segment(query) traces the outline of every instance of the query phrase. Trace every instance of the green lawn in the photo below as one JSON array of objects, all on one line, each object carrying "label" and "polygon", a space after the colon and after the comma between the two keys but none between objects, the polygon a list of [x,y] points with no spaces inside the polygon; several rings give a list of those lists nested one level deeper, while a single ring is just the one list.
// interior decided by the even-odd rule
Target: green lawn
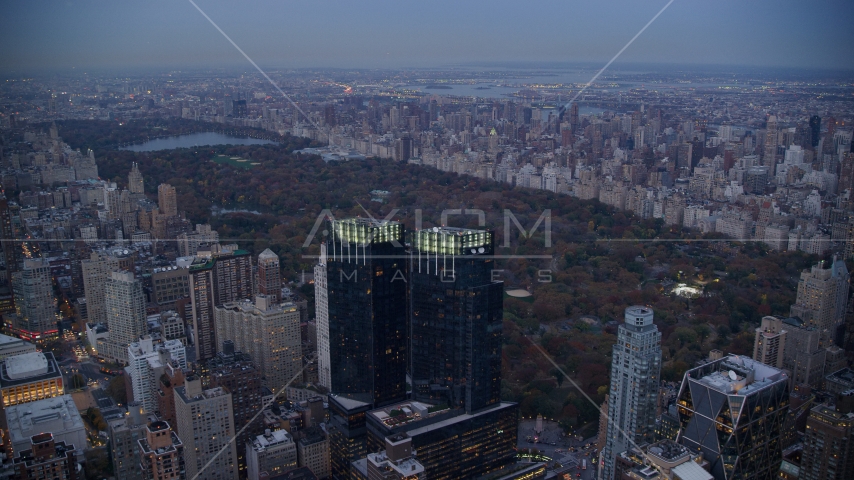
[{"label": "green lawn", "polygon": [[213,162],[220,164],[227,164],[231,166],[240,168],[249,169],[253,167],[253,163],[258,163],[250,160],[239,157],[234,157],[226,155],[218,155],[213,158]]}]

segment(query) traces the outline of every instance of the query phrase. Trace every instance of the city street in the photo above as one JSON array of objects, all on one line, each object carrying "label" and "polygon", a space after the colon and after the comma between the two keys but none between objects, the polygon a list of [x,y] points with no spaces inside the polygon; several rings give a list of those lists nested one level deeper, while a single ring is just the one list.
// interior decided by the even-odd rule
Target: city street
[{"label": "city street", "polygon": [[[528,449],[538,450],[539,454],[550,459],[549,466],[554,467],[556,463],[565,466],[573,466],[571,471],[573,478],[587,480],[595,479],[595,470],[593,464],[596,437],[580,440],[573,436],[566,436],[556,422],[542,421],[543,431],[539,434],[535,431],[536,419],[522,419],[519,425],[519,435],[517,446],[519,453],[525,453]],[[580,469],[585,459],[587,464],[586,470]],[[531,458],[536,461],[538,457]]]}]

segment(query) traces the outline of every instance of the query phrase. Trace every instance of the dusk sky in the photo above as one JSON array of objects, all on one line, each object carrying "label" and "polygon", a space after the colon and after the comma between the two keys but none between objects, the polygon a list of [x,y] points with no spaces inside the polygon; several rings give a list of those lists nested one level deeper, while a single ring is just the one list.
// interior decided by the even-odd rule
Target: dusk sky
[{"label": "dusk sky", "polygon": [[[316,67],[426,67],[475,62],[531,61],[536,62],[592,62],[605,64],[668,0],[560,1],[442,1],[418,2],[380,1],[297,1],[249,0],[245,1],[197,0],[198,5],[263,68]],[[251,66],[187,0],[2,1],[0,68],[7,73],[53,69],[122,68],[137,67],[170,68]],[[655,63],[775,66],[854,70],[854,11],[849,0],[676,0],[614,64]]]}]

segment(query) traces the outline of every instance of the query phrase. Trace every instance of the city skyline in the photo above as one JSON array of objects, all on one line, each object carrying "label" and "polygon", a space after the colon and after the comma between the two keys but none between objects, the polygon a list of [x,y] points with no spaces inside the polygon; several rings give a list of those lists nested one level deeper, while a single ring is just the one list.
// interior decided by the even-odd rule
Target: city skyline
[{"label": "city skyline", "polygon": [[[263,0],[241,8],[220,2],[201,2],[197,5],[264,68],[376,68],[425,67],[502,62],[583,63],[603,64],[668,2],[647,3],[620,1],[605,4],[548,2],[524,9],[505,2],[455,4],[436,2],[422,9],[380,1],[356,6],[331,1],[322,6],[294,4],[279,6]],[[68,71],[98,69],[233,67],[249,66],[237,51],[187,2],[122,3],[105,5],[95,2],[67,2],[49,11],[33,9],[26,4],[9,5],[1,23],[5,48],[0,55],[0,65],[8,72]],[[854,35],[847,27],[854,18],[843,2],[827,2],[820,5],[798,2],[717,2],[710,4],[681,0],[673,2],[621,57],[614,67],[636,64],[705,65],[818,68],[850,71],[854,52],[833,46],[851,45]]]}]

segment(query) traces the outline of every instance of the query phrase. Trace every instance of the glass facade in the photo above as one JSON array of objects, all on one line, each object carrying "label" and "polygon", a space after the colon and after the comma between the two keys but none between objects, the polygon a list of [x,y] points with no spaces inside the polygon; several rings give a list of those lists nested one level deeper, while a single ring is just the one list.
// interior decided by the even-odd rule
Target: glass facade
[{"label": "glass facade", "polygon": [[331,221],[332,236],[327,261],[327,278],[331,389],[332,393],[379,406],[400,400],[406,397],[407,337],[407,282],[406,253],[403,244],[403,226],[395,222],[380,222],[363,219]]},{"label": "glass facade", "polygon": [[412,241],[411,292],[411,331],[413,388],[415,398],[431,403],[465,408],[468,413],[500,402],[500,361],[503,309],[503,283],[493,281],[493,240],[491,232],[456,229],[433,229],[415,232]]},{"label": "glass facade", "polygon": [[730,356],[688,371],[685,375],[677,401],[681,430],[679,442],[692,450],[702,454],[711,465],[710,472],[718,479],[776,479],[782,460],[782,434],[789,403],[788,378],[781,370],[744,358]]}]

